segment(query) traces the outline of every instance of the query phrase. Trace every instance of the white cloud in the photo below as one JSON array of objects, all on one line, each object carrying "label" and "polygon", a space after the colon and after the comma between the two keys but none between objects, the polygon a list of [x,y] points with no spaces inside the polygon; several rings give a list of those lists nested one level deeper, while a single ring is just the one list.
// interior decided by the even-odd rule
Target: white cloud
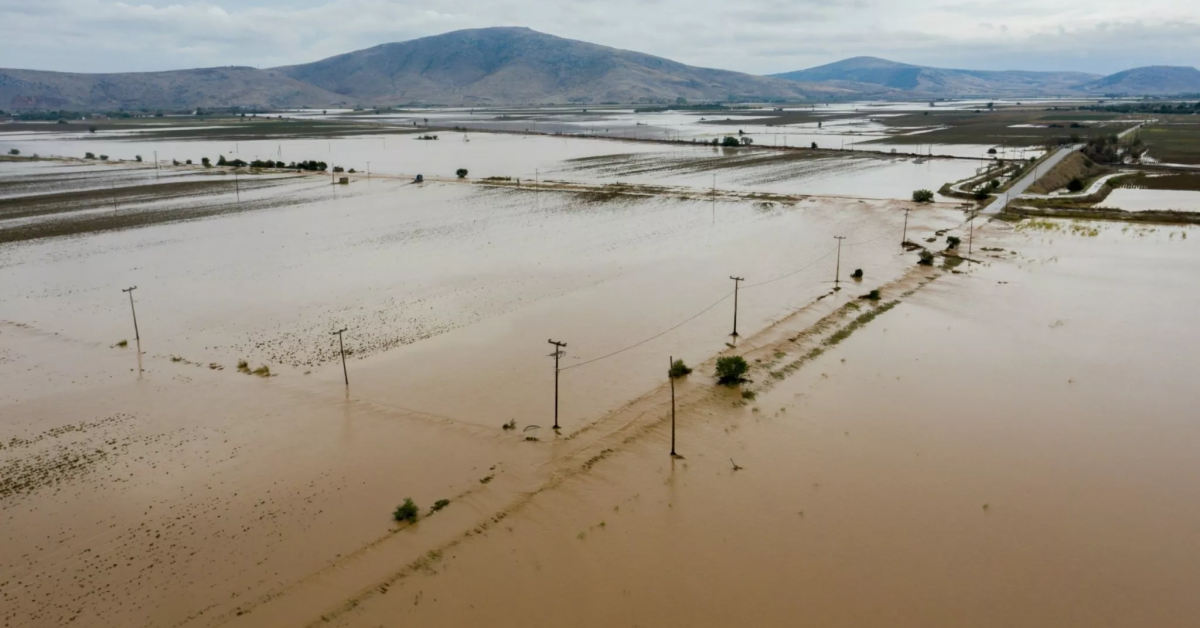
[{"label": "white cloud", "polygon": [[516,24],[557,35],[664,56],[686,63],[758,73],[789,71],[857,55],[875,55],[913,63],[986,69],[1072,69],[1105,73],[1144,64],[1195,65],[1200,53],[1200,25],[1190,3],[1177,0],[1055,0],[977,0],[958,3],[941,0],[659,0],[148,0],[136,4],[110,0],[0,0],[0,66],[75,71],[157,70],[220,65],[273,66],[305,62],[366,47],[459,29]]}]

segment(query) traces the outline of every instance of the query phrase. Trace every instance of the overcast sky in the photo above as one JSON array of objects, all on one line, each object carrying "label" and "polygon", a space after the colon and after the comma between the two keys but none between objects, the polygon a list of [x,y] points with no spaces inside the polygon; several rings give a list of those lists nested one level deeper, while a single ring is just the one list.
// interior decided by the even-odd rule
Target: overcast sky
[{"label": "overcast sky", "polygon": [[371,0],[0,0],[0,67],[90,72],[143,71],[226,65],[274,66],[306,62],[366,47],[461,29],[491,26],[527,26],[546,33],[663,56],[689,64],[763,74],[801,69],[853,56],[872,55],[910,63],[961,68],[1074,70],[1109,73],[1145,64],[1200,65],[1200,8],[1193,0]]}]

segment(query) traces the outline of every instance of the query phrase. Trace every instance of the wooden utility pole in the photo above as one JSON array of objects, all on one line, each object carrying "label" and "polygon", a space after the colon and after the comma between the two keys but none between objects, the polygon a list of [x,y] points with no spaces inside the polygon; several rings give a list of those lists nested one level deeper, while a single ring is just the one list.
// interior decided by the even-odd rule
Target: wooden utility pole
[{"label": "wooden utility pole", "polygon": [[334,332],[330,335],[337,335],[339,339],[339,349],[343,366],[344,377],[345,385],[348,386],[348,373],[346,367],[343,339],[342,335],[348,328],[344,328]]},{"label": "wooden utility pole", "polygon": [[129,294],[132,315],[135,328],[135,340],[140,341],[140,336],[136,319],[136,311],[134,306],[133,291],[137,289],[137,285],[121,291]]},{"label": "wooden utility pole", "polygon": [[157,154],[157,151],[154,151],[154,157],[156,169],[156,179],[160,178],[160,173],[159,162]]},{"label": "wooden utility pole", "polygon": [[731,276],[730,279],[735,281],[735,296],[733,324],[733,331],[731,335],[735,337],[739,336],[737,329],[738,296],[738,290],[741,282],[746,279],[743,278]]},{"label": "wooden utility pole", "polygon": [[675,391],[673,369],[674,361],[672,355],[669,359],[668,377],[670,381],[671,397],[671,407],[672,411],[671,418],[671,446],[670,457],[677,457],[676,448],[676,412]]},{"label": "wooden utility pole", "polygon": [[973,212],[969,221],[970,228],[969,235],[969,241],[968,258],[972,257],[973,249],[973,223],[975,216]]},{"label": "wooden utility pole", "polygon": [[235,190],[238,204],[240,202],[240,184],[237,171],[234,172],[235,178]]},{"label": "wooden utility pole", "polygon": [[903,247],[907,239],[906,235],[908,218],[911,208],[905,208],[904,210],[905,214],[904,225],[902,239],[901,243]]},{"label": "wooden utility pole", "polygon": [[835,290],[840,290],[840,252],[842,240],[847,239],[843,236],[833,236],[838,240],[837,259],[835,270]]},{"label": "wooden utility pole", "polygon": [[559,360],[563,353],[562,349],[567,347],[567,343],[550,340],[548,342],[556,347],[556,351],[552,354],[555,359],[555,395],[554,418],[553,430],[559,430],[558,415],[559,417]]}]

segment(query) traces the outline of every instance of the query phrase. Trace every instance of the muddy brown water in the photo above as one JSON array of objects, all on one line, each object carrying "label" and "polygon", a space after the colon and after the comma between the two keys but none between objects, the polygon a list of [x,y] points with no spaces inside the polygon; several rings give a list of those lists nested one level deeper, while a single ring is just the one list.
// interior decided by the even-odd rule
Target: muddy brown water
[{"label": "muddy brown water", "polygon": [[[0,612],[10,626],[390,625],[400,618],[440,625],[702,625],[807,621],[831,625],[1183,625],[1198,612],[1186,584],[1196,579],[1198,510],[1187,498],[1198,434],[1186,417],[1195,400],[1186,375],[1199,340],[1183,314],[1196,306],[1186,286],[1200,265],[1194,228],[1046,226],[1012,232],[999,223],[976,231],[974,254],[984,265],[914,270],[915,254],[897,250],[903,203],[824,198],[776,204],[648,198],[584,204],[568,194],[378,180],[297,192],[303,199],[256,211],[74,237],[5,244],[0,252],[0,467],[6,471],[0,559]],[[681,461],[667,458],[665,361],[671,354],[698,368],[679,388]],[[712,385],[712,357],[722,351],[748,356],[756,399]],[[550,431],[553,378],[546,337],[567,340],[560,437]],[[962,213],[940,205],[910,215],[910,240],[961,224]],[[877,307],[855,297],[879,286],[889,309],[837,343],[823,344],[836,330]],[[864,267],[868,279],[829,297],[836,234],[845,234],[842,274]],[[736,349],[728,349],[730,273],[743,276]],[[328,331],[351,326],[348,391]],[[121,288],[136,284],[143,370]],[[425,515],[413,526],[394,525],[388,514],[409,496]],[[237,359],[271,365],[272,378],[238,373]],[[804,364],[781,379],[769,374],[797,360]],[[451,505],[428,515],[438,498]]]}]

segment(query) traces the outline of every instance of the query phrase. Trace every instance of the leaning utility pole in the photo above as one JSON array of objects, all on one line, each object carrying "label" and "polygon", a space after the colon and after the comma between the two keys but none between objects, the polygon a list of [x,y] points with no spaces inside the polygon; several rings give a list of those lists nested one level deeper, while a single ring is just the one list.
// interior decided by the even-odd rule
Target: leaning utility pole
[{"label": "leaning utility pole", "polygon": [[344,377],[345,385],[348,386],[348,374],[346,368],[343,339],[342,334],[347,331],[347,327],[331,333],[331,335],[337,335],[339,339],[339,349],[343,366]]},{"label": "leaning utility pole", "polygon": [[558,416],[559,414],[559,360],[563,353],[562,349],[567,347],[567,343],[548,340],[550,344],[555,345],[556,349],[553,355],[555,359],[555,396],[554,423],[553,430],[559,430]]},{"label": "leaning utility pole", "polygon": [[969,220],[970,232],[969,239],[968,260],[969,262],[973,252],[973,223],[975,216],[973,212]]},{"label": "leaning utility pole", "polygon": [[912,208],[905,208],[904,211],[905,212],[904,227],[901,244],[902,248],[907,240],[906,234],[907,230],[907,225],[909,214]]},{"label": "leaning utility pole", "polygon": [[157,151],[154,151],[154,155],[156,170],[156,179],[160,178],[160,173],[159,162],[157,154]]},{"label": "leaning utility pole", "polygon": [[237,171],[234,172],[235,178],[235,190],[238,204],[240,204],[240,184]]},{"label": "leaning utility pole", "polygon": [[136,319],[136,311],[134,306],[133,291],[137,289],[137,285],[121,291],[129,294],[132,315],[135,328],[135,340],[140,341],[140,336]]},{"label": "leaning utility pole", "polygon": [[837,261],[835,271],[835,290],[840,290],[840,252],[842,240],[847,239],[843,236],[833,236],[838,240]]},{"label": "leaning utility pole", "polygon": [[740,283],[746,279],[743,278],[731,276],[730,279],[735,281],[735,296],[733,324],[733,331],[731,335],[735,337],[739,336],[737,329],[738,294],[738,290]]}]

